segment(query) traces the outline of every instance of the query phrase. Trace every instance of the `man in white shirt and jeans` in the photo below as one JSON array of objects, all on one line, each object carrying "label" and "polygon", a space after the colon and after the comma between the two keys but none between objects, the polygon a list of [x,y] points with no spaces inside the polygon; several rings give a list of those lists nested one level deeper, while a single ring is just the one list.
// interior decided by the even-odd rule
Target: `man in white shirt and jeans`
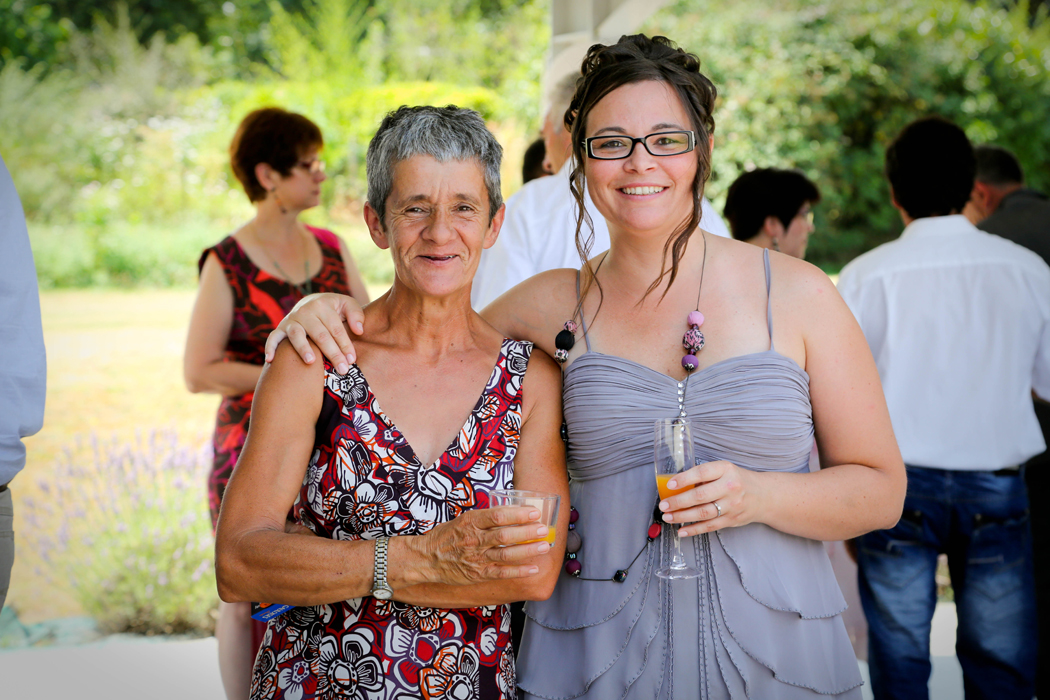
[{"label": "man in white shirt and jeans", "polygon": [[[495,245],[483,252],[473,283],[471,295],[473,309],[479,310],[525,279],[551,269],[580,268],[581,263],[575,242],[576,220],[576,203],[568,184],[573,167],[571,159],[571,133],[565,128],[563,117],[573,98],[578,74],[565,77],[556,83],[550,94],[551,105],[544,119],[543,134],[546,153],[544,163],[553,175],[530,181],[507,200],[505,219]],[[590,251],[591,257],[609,248],[610,244],[606,222],[585,191],[585,207],[593,226],[594,236]],[[728,228],[708,200],[703,198],[700,229],[729,238]],[[585,222],[582,234],[586,237],[589,231]]]},{"label": "man in white shirt and jeans", "polygon": [[1037,641],[1027,494],[1019,466],[1046,447],[1032,407],[1032,393],[1050,399],[1050,267],[1034,253],[1009,241],[978,230],[961,213],[972,191],[975,169],[974,152],[962,129],[940,118],[926,118],[908,125],[886,152],[886,170],[894,203],[907,227],[899,238],[858,257],[841,272],[839,290],[861,324],[879,370],[897,439],[908,470],[908,492],[901,521],[892,529],[868,533],[857,540],[861,601],[869,623],[869,666],[875,698],[928,698],[930,625],[936,602],[935,572],[939,553],[947,553],[958,617],[957,646],[967,698],[1032,699]]}]

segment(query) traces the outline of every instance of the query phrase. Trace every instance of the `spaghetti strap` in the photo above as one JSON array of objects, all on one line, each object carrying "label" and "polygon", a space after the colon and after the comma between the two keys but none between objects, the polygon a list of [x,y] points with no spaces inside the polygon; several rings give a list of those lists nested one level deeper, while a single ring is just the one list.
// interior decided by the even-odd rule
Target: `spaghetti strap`
[{"label": "spaghetti strap", "polygon": [[771,297],[770,291],[771,289],[771,271],[769,257],[769,249],[763,249],[765,276],[767,296],[767,323],[770,341],[770,350],[774,350],[772,318]]},{"label": "spaghetti strap", "polygon": [[[591,348],[587,331],[586,323],[582,308],[581,306],[580,313],[580,320],[586,347],[588,352],[590,352]],[[580,298],[580,277],[581,270],[576,270],[576,291],[577,301],[579,304]]]}]

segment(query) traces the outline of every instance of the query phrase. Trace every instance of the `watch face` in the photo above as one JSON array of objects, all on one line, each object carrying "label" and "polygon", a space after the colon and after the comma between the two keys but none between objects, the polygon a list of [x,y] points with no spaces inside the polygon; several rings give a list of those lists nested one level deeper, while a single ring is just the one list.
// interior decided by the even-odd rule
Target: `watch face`
[{"label": "watch face", "polygon": [[378,587],[372,590],[372,596],[377,599],[383,600],[387,600],[391,598],[393,594],[393,590],[388,587]]}]

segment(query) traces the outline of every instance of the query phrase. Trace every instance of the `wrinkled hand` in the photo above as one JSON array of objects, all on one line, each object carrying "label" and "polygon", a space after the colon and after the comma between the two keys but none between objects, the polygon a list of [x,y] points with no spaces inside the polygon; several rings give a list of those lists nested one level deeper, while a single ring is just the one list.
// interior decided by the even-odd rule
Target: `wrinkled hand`
[{"label": "wrinkled hand", "polygon": [[757,519],[758,508],[756,504],[755,473],[723,460],[699,464],[676,475],[667,486],[671,488],[694,487],[689,490],[661,501],[660,508],[664,513],[664,522],[680,523],[690,523],[679,530],[679,535],[683,537],[751,523]]},{"label": "wrinkled hand", "polygon": [[356,358],[353,344],[343,325],[344,320],[354,333],[360,335],[363,331],[364,316],[361,305],[350,296],[332,293],[311,294],[300,300],[267,338],[265,349],[265,362],[271,362],[280,342],[287,338],[305,363],[312,364],[315,358],[307,338],[313,341],[324,355],[332,362],[340,374],[345,374]]},{"label": "wrinkled hand", "polygon": [[530,560],[549,551],[550,545],[546,541],[522,543],[546,536],[548,527],[538,522],[540,511],[531,507],[501,507],[467,511],[453,520],[439,525],[422,537],[408,539],[417,540],[423,547],[431,569],[427,574],[432,582],[454,585],[469,585],[484,581],[527,577],[539,573],[539,567]]}]

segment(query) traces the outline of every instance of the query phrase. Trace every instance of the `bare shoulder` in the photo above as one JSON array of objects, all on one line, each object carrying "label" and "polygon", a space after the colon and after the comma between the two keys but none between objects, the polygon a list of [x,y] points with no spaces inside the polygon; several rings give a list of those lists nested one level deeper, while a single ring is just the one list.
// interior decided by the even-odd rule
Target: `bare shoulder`
[{"label": "bare shoulder", "polygon": [[[306,364],[290,343],[281,343],[276,350],[273,362],[265,366],[260,381],[260,386],[265,382],[270,385],[278,387],[281,392],[300,391],[304,393],[311,391],[323,378],[325,372],[324,363],[320,362]],[[322,356],[317,346],[307,338],[311,351],[318,357]]]},{"label": "bare shoulder", "polygon": [[531,341],[548,353],[554,352],[553,339],[561,325],[572,316],[576,301],[576,271],[571,269],[557,269],[540,273],[522,282],[496,299],[481,312],[482,317],[507,337]]},{"label": "bare shoulder", "polygon": [[770,253],[770,264],[773,282],[773,294],[792,307],[802,308],[812,304],[841,303],[841,299],[832,280],[823,270],[808,262],[784,254]]}]

